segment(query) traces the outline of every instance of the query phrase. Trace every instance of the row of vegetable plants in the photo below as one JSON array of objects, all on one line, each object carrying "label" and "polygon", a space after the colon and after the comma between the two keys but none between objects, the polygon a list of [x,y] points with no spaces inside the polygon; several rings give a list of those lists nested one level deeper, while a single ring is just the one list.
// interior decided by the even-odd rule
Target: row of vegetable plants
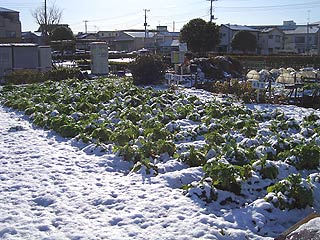
[{"label": "row of vegetable plants", "polygon": [[64,137],[75,138],[89,144],[93,143],[99,146],[112,145],[114,151],[125,160],[133,162],[133,170],[137,171],[143,167],[149,173],[158,173],[158,163],[174,159],[183,162],[189,167],[202,168],[204,175],[201,181],[191,183],[182,187],[188,195],[195,195],[207,202],[218,201],[222,204],[226,204],[226,199],[219,199],[219,194],[226,191],[231,193],[231,202],[236,203],[238,198],[247,202],[254,201],[253,196],[261,197],[282,209],[303,208],[314,205],[314,189],[320,186],[319,162],[320,158],[320,117],[313,113],[299,120],[288,117],[285,113],[277,110],[250,110],[243,105],[228,100],[204,99],[169,89],[161,90],[133,85],[131,79],[102,78],[94,80],[83,80],[71,79],[59,82],[50,81],[22,86],[4,86],[0,92],[1,103],[6,106],[24,112],[35,125],[55,131]]}]

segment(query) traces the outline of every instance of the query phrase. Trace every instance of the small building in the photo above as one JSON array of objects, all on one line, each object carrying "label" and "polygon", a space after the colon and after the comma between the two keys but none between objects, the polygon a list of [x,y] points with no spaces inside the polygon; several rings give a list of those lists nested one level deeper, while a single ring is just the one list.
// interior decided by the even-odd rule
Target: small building
[{"label": "small building", "polygon": [[125,32],[120,32],[119,36],[115,38],[114,42],[115,50],[118,51],[132,52],[143,48],[152,49],[154,48],[154,39],[155,33],[153,32],[149,32],[145,33],[144,31],[133,31],[131,32],[127,31],[123,31]]},{"label": "small building", "polygon": [[21,23],[19,17],[19,12],[12,10],[0,7],[0,43],[12,43],[16,42],[16,43],[21,41]]}]

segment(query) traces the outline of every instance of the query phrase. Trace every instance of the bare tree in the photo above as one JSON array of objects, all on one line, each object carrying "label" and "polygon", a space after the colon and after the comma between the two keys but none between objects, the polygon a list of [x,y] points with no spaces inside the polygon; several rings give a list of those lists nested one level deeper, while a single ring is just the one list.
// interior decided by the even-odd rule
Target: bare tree
[{"label": "bare tree", "polygon": [[47,35],[49,33],[50,35],[51,30],[52,30],[50,26],[57,24],[59,24],[62,16],[62,9],[58,8],[55,3],[52,3],[51,5],[46,8],[46,4],[42,7],[38,7],[34,10],[32,11],[32,15],[37,23],[40,25],[40,29]]}]

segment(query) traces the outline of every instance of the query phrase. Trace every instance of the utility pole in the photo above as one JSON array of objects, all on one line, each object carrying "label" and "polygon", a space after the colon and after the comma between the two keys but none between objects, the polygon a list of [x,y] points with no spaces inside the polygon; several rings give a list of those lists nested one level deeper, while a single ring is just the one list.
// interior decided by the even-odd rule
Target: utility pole
[{"label": "utility pole", "polygon": [[87,20],[82,21],[85,23],[85,33],[87,33],[87,23],[90,21]]},{"label": "utility pole", "polygon": [[217,18],[214,18],[213,11],[214,10],[213,3],[215,1],[219,1],[217,0],[206,0],[211,2],[210,9],[210,22],[211,22]]},{"label": "utility pole", "polygon": [[144,45],[144,47],[146,47],[146,43],[147,33],[147,25],[148,27],[147,20],[147,12],[151,12],[150,11],[149,9],[143,9],[144,13],[145,13],[144,16],[145,20],[144,24],[145,30]]},{"label": "utility pole", "polygon": [[310,14],[310,10],[308,10],[308,14],[307,25],[307,39],[306,44],[307,42],[306,51],[308,55],[310,53],[309,38],[309,28]]},{"label": "utility pole", "polygon": [[47,26],[48,22],[47,17],[47,0],[45,0],[44,3],[44,26],[45,24],[44,28],[45,36],[47,36]]},{"label": "utility pole", "polygon": [[144,24],[145,30],[145,40],[146,42],[147,34],[147,25],[148,27],[147,20],[147,12],[151,12],[149,11],[151,10],[147,9],[142,10],[145,12],[145,16],[144,14],[145,20]]}]

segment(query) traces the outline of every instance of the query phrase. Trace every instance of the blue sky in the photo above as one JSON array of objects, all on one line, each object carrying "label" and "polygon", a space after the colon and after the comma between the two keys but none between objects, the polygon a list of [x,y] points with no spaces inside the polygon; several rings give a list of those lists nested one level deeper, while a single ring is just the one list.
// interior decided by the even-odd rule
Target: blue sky
[{"label": "blue sky", "polygon": [[[84,20],[88,20],[88,31],[109,30],[117,30],[133,28],[143,29],[144,17],[144,13],[143,9],[148,9],[147,15],[148,29],[155,29],[157,25],[167,25],[169,30],[179,31],[183,25],[187,23],[191,19],[199,17],[209,21],[210,1],[206,0],[137,0],[111,0],[107,1],[95,0],[47,0],[49,5],[54,2],[57,6],[63,10],[63,15],[61,23],[65,23],[69,24],[74,33],[85,30]],[[292,20],[299,24],[305,24],[309,21],[310,23],[320,21],[320,2],[319,0],[271,0],[267,1],[259,0],[219,0],[214,2],[214,14],[216,18],[215,23],[220,24],[259,25],[273,24],[280,25],[286,20]],[[44,0],[0,0],[0,6],[12,9],[20,12],[20,16],[23,31],[33,31],[37,29],[37,25],[31,15],[31,11],[37,7],[44,5]]]}]

